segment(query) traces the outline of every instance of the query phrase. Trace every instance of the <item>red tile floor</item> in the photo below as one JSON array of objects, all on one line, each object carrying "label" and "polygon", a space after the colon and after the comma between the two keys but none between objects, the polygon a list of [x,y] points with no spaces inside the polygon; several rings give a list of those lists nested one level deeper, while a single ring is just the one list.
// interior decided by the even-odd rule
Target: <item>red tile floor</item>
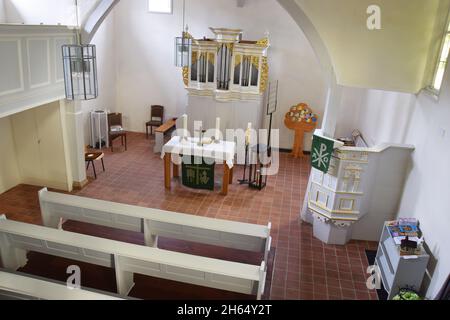
[{"label": "red tile floor", "polygon": [[[326,245],[313,237],[312,226],[298,221],[309,175],[310,167],[307,160],[294,159],[284,152],[280,156],[280,169],[278,175],[269,178],[267,188],[262,191],[252,190],[237,183],[243,174],[241,166],[236,168],[233,183],[226,197],[219,195],[219,185],[216,192],[194,191],[183,187],[174,180],[172,191],[164,190],[163,171],[163,163],[159,156],[153,153],[153,140],[147,140],[143,134],[129,133],[127,152],[118,146],[113,154],[107,149],[105,159],[106,173],[100,172],[102,165],[98,164],[98,180],[92,180],[83,190],[73,192],[81,196],[202,216],[260,224],[272,223],[273,229],[272,234],[276,253],[270,298],[275,299],[305,300],[344,299],[377,300],[376,292],[367,290],[365,283],[368,276],[366,272],[368,264],[365,254],[366,249],[375,250],[377,246],[375,242],[359,241],[352,241],[346,246]],[[38,187],[21,185],[0,196],[0,213],[5,213],[9,219],[38,224],[42,224],[41,220],[37,195]],[[87,175],[93,176],[92,168]]]}]

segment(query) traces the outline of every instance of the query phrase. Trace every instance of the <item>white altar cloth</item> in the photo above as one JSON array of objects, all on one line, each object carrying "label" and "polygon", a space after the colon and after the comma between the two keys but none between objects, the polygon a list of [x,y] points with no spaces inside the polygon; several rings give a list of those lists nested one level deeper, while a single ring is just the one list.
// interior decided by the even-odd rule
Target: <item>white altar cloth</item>
[{"label": "white altar cloth", "polygon": [[202,157],[206,159],[213,159],[217,162],[221,163],[225,161],[229,168],[232,169],[234,165],[234,159],[236,152],[236,143],[234,142],[221,141],[218,143],[206,144],[202,146],[198,146],[199,138],[189,138],[183,142],[179,136],[174,136],[168,143],[163,146],[161,157],[163,160],[166,153],[176,155],[180,155]]}]

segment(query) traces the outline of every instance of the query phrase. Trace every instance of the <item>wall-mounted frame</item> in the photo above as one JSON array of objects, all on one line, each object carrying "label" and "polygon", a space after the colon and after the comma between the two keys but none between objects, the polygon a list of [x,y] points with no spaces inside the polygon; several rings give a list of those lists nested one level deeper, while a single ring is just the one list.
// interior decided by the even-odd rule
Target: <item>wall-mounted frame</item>
[{"label": "wall-mounted frame", "polygon": [[168,14],[173,14],[173,0],[147,0],[148,4],[148,11],[149,13]]}]

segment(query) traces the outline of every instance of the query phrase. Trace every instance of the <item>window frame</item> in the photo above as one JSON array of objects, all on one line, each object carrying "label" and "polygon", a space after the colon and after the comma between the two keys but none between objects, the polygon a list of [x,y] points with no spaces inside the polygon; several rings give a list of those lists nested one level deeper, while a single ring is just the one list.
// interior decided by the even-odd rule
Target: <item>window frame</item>
[{"label": "window frame", "polygon": [[170,2],[170,12],[154,11],[150,10],[150,2],[153,0],[147,0],[147,12],[151,14],[158,14],[169,15],[173,15],[174,11],[174,7],[172,6],[174,5],[173,0],[166,0]]},{"label": "window frame", "polygon": [[449,63],[450,53],[450,49],[447,54],[446,61],[445,60],[446,65],[444,71],[443,78],[439,89],[435,88],[435,84],[439,71],[439,67],[442,62],[441,58],[446,44],[447,37],[450,37],[450,12],[446,21],[446,27],[441,37],[441,42],[435,63],[433,75],[430,85],[425,89],[435,97],[438,98],[441,92],[442,87],[442,83],[445,77]]}]

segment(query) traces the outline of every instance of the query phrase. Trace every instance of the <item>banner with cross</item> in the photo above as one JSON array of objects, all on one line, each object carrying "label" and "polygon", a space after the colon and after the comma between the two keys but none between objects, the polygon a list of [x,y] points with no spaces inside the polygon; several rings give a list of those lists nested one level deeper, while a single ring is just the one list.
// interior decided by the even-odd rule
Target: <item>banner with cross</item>
[{"label": "banner with cross", "polygon": [[329,169],[330,164],[334,148],[334,141],[315,135],[314,134],[312,149],[311,163],[312,167],[322,172],[327,173]]},{"label": "banner with cross", "polygon": [[209,190],[214,191],[215,164],[208,164],[203,160],[195,157],[191,157],[189,163],[185,163],[183,160],[182,169],[182,182],[184,186],[194,189]]}]

